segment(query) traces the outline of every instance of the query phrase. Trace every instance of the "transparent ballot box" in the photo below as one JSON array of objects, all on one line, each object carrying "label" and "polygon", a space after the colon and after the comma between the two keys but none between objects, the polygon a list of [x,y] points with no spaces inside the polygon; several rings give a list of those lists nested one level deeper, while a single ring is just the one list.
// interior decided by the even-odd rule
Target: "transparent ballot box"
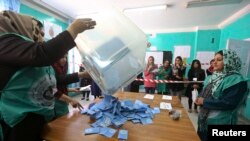
[{"label": "transparent ballot box", "polygon": [[82,62],[86,69],[90,74],[92,78],[98,85],[102,91],[106,94],[112,95],[120,88],[125,86],[130,83],[135,79],[137,75],[143,71],[145,62],[145,54],[147,46],[147,39],[145,34],[136,26],[124,15],[115,9],[98,12],[90,15],[88,17],[96,21],[96,25],[94,29],[86,31],[78,35],[75,40],[78,49],[82,58]]}]

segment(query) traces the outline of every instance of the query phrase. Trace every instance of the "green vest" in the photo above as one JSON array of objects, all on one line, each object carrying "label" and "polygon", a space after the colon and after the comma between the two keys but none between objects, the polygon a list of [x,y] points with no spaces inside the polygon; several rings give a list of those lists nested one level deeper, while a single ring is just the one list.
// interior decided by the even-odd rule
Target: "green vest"
[{"label": "green vest", "polygon": [[56,99],[55,102],[54,111],[55,115],[55,119],[56,118],[60,117],[69,113],[68,104],[66,102],[59,100]]},{"label": "green vest", "polygon": [[[158,80],[166,80],[166,75],[170,75],[171,71],[171,67],[168,67],[165,71],[162,65],[159,69],[157,76],[158,76]],[[158,82],[157,87],[158,92],[168,92],[169,94],[169,90],[168,85],[167,83],[159,83]]]},{"label": "green vest", "polygon": [[[54,109],[54,93],[57,91],[56,86],[56,81],[54,72],[51,66],[45,67],[27,67],[20,70],[15,73],[8,82],[1,92],[0,99],[0,120],[2,120],[11,127],[13,127],[24,119],[28,113],[34,113],[42,115],[47,121],[51,120],[54,116],[53,107]],[[3,140],[2,129],[0,124],[0,139]],[[25,37],[22,38],[26,39]]]},{"label": "green vest", "polygon": [[[215,124],[235,124],[237,123],[237,119],[238,115],[237,116],[238,109],[242,103],[241,101],[238,105],[238,107],[232,110],[221,110],[217,115],[212,117],[208,117],[207,121],[208,125]],[[222,92],[226,89],[230,87],[243,81],[245,81],[241,74],[233,74],[224,78],[220,85],[218,87],[216,91],[214,92],[213,96],[216,100],[217,99],[223,94]],[[242,102],[244,98],[243,96],[242,100]]]}]

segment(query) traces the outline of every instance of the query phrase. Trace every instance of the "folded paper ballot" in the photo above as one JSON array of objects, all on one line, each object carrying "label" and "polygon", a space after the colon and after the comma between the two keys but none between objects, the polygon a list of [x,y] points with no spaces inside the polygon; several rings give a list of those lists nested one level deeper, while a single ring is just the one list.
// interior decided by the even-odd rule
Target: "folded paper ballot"
[{"label": "folded paper ballot", "polygon": [[82,87],[81,86],[80,91],[90,91],[91,89],[91,85],[87,85],[89,86]]},{"label": "folded paper ballot", "polygon": [[100,130],[100,128],[98,127],[94,127],[96,128],[89,128],[85,129],[85,135],[94,134],[99,134]]},{"label": "folded paper ballot", "polygon": [[100,133],[99,134],[103,135],[107,132],[108,128],[106,127],[101,127],[100,129]]},{"label": "folded paper ballot", "polygon": [[135,123],[133,124],[140,123],[140,120],[137,119],[133,119],[132,122]]},{"label": "folded paper ballot", "polygon": [[101,127],[100,134],[110,138],[115,134],[117,130],[107,127],[103,127],[102,129]]},{"label": "folded paper ballot", "polygon": [[154,107],[153,111],[152,109],[153,114],[159,114],[160,112],[160,111],[159,107]]},{"label": "folded paper ballot", "polygon": [[119,130],[118,137],[119,140],[127,140],[128,138],[128,131],[126,130]]},{"label": "folded paper ballot", "polygon": [[111,126],[119,128],[129,120],[134,123],[140,123],[144,125],[153,123],[152,119],[154,118],[154,115],[160,113],[160,111],[159,107],[149,108],[151,107],[147,104],[146,104],[139,100],[132,101],[127,99],[128,100],[123,100],[119,101],[117,98],[110,95],[104,95],[104,99],[98,103],[91,104],[91,108],[90,106],[89,109],[84,109],[88,111],[81,112],[83,113],[81,114],[86,114],[90,116],[95,119],[96,119],[96,122],[95,122],[90,125],[94,128],[100,127],[100,134],[105,136],[108,137],[112,137],[113,135],[116,131],[112,130],[107,127]]},{"label": "folded paper ballot", "polygon": [[152,119],[150,118],[142,118],[140,119],[143,125],[144,124],[149,124],[153,123]]}]

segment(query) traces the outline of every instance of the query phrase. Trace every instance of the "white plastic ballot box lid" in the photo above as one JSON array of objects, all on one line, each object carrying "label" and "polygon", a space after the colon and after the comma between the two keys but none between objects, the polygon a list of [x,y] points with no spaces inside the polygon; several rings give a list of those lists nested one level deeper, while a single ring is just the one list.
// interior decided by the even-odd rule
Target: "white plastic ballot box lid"
[{"label": "white plastic ballot box lid", "polygon": [[139,73],[143,71],[145,63],[145,54],[147,46],[147,38],[145,34],[122,13],[115,9],[108,9],[110,10],[101,11],[94,14],[87,16],[91,18],[96,21],[96,25],[94,29],[85,31],[79,34],[75,40],[78,49],[82,58],[83,65],[89,73],[92,78],[97,84],[104,93],[110,95],[114,94],[118,89],[127,85],[133,81]]}]

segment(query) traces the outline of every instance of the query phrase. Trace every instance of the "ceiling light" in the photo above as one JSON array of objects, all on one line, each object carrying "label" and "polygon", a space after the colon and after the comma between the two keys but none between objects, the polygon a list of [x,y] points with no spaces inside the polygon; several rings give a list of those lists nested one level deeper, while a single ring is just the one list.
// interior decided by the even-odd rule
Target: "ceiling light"
[{"label": "ceiling light", "polygon": [[187,2],[186,8],[200,7],[209,6],[221,5],[230,4],[236,4],[241,2],[244,0],[195,0],[197,1],[193,1]]},{"label": "ceiling light", "polygon": [[131,12],[134,11],[145,11],[160,10],[166,10],[167,9],[167,5],[157,5],[153,6],[149,6],[141,7],[125,8],[124,11],[124,12],[131,11]]}]

